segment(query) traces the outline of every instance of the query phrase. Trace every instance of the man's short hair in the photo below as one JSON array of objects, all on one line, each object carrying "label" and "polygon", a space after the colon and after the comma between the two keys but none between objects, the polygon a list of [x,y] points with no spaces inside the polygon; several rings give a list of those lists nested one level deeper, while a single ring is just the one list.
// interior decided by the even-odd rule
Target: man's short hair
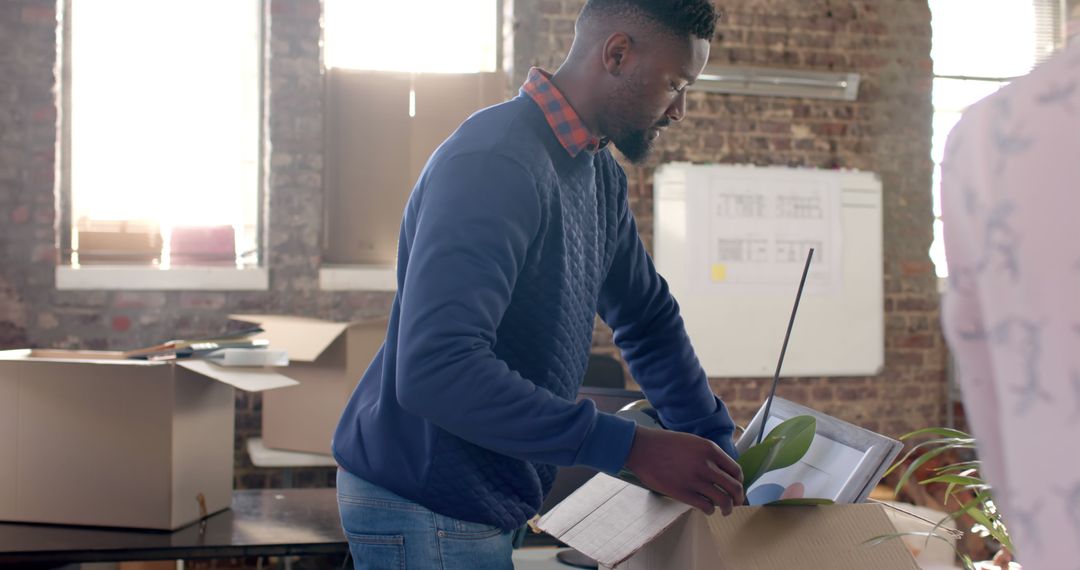
[{"label": "man's short hair", "polygon": [[668,31],[682,37],[694,36],[701,39],[712,40],[719,15],[711,0],[588,0],[580,15],[580,21],[585,21],[594,17],[614,16],[619,17],[644,17],[660,25]]}]

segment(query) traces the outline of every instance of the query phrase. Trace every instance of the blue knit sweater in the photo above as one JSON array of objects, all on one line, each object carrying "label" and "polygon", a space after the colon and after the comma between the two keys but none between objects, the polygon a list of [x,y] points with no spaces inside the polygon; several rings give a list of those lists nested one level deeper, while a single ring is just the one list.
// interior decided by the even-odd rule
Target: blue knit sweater
[{"label": "blue knit sweater", "polygon": [[519,527],[537,512],[559,465],[586,465],[611,474],[623,467],[633,440],[634,424],[596,410],[592,402],[574,403],[585,370],[597,312],[613,328],[614,338],[635,377],[669,428],[698,434],[713,440],[734,457],[731,420],[722,402],[713,395],[687,337],[677,305],[643,248],[628,204],[626,176],[607,150],[571,155],[561,146],[539,107],[523,93],[512,100],[473,115],[440,147],[426,165],[407,205],[400,234],[397,281],[386,341],[354,391],[334,436],[333,451],[340,466],[352,473],[441,514],[509,529]]}]

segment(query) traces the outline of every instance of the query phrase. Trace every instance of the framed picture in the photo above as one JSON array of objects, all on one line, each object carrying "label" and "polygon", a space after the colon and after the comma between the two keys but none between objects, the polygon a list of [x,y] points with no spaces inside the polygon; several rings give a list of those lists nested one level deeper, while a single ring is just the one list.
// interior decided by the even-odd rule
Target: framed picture
[{"label": "framed picture", "polygon": [[[766,473],[751,486],[747,495],[747,504],[758,505],[789,498],[826,498],[838,503],[856,503],[865,501],[888,467],[903,447],[900,442],[801,405],[776,397],[773,401],[766,426],[765,434],[787,419],[802,415],[813,416],[816,421],[816,434],[808,451],[799,462],[789,467]],[[756,442],[764,411],[764,405],[757,413],[735,446],[742,453]]]}]

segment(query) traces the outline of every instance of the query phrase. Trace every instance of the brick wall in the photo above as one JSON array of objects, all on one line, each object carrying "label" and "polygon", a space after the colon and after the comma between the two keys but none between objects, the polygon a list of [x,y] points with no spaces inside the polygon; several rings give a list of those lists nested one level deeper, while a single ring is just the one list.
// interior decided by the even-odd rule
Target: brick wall
[{"label": "brick wall", "polygon": [[[926,1],[753,0],[737,3],[718,1],[726,14],[712,47],[711,60],[735,64],[859,72],[863,78],[857,102],[731,96],[690,92],[685,120],[665,133],[657,153],[644,168],[629,168],[632,203],[645,243],[652,243],[652,167],[667,160],[861,169],[880,173],[884,188],[886,363],[883,373],[874,377],[784,379],[779,395],[893,436],[919,427],[944,424],[944,347],[940,330],[935,272],[927,253],[932,237],[930,134],[931,105],[930,14]],[[583,0],[516,1],[513,78],[520,82],[531,65],[553,69],[561,62],[572,41],[574,20]],[[747,422],[767,394],[768,384],[760,379],[712,379],[713,388],[729,403],[738,422]],[[598,350],[611,351],[610,332],[599,326],[596,342]]]},{"label": "brick wall", "polygon": [[[780,394],[888,434],[944,422],[943,349],[939,328],[934,274],[927,252],[931,238],[930,172],[929,13],[925,2],[909,0],[841,1],[756,0],[726,7],[729,14],[713,47],[713,57],[730,62],[858,71],[864,76],[859,101],[849,103],[691,94],[685,123],[670,131],[650,166],[630,169],[632,202],[647,243],[651,243],[652,217],[651,167],[661,161],[674,160],[857,168],[880,173],[885,187],[886,370],[869,378],[804,378],[787,381]],[[56,291],[54,286],[55,246],[54,153],[57,115],[53,97],[56,29],[55,0],[4,0],[0,6],[0,228],[0,348],[32,346],[130,348],[170,337],[214,333],[228,312],[277,312],[341,319],[385,314],[392,297],[383,293],[318,291],[322,197],[322,104],[318,46],[319,0],[270,0],[269,5],[268,131],[270,268],[271,290],[260,292],[162,292]],[[580,0],[515,0],[512,49],[514,84],[535,63],[553,70],[568,49]],[[244,488],[279,485],[280,473],[252,468],[242,442],[259,431],[261,397],[237,395],[237,485]],[[746,422],[764,396],[764,382],[752,379],[713,379],[714,388],[731,404],[739,422]],[[331,484],[332,469],[295,471],[296,485]],[[597,349],[611,352],[610,332],[600,328]]]}]

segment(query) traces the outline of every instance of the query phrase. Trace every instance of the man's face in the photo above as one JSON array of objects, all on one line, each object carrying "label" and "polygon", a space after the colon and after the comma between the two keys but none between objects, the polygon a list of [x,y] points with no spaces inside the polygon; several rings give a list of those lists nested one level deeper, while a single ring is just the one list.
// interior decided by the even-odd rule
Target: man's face
[{"label": "man's face", "polygon": [[609,98],[603,132],[620,151],[633,163],[641,163],[646,159],[661,131],[672,122],[681,120],[684,114],[686,89],[699,75],[708,59],[710,42],[697,38],[681,40],[665,37],[652,40],[655,47],[649,50],[640,45],[636,64],[626,71],[622,82],[614,89]]}]

